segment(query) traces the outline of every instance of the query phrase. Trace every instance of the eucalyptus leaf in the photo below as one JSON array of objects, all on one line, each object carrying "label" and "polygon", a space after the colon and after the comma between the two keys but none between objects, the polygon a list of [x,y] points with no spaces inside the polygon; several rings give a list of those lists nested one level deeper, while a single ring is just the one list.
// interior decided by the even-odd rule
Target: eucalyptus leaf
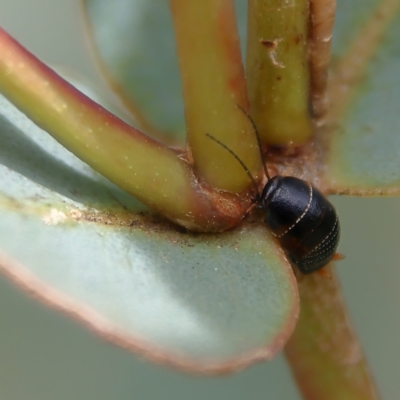
[{"label": "eucalyptus leaf", "polygon": [[[117,0],[112,2],[99,0],[84,0],[84,7],[91,34],[100,63],[103,67],[105,74],[131,108],[138,112],[158,130],[165,131],[174,136],[179,133],[182,137],[184,131],[184,124],[182,91],[174,33],[168,0],[149,1],[145,0]],[[138,114],[134,112],[139,121]]]},{"label": "eucalyptus leaf", "polygon": [[242,367],[251,362],[270,358],[283,346],[293,329],[298,311],[298,294],[293,274],[282,253],[263,224],[247,222],[233,231],[215,235],[187,233],[161,218],[149,213],[146,208],[95,172],[42,131],[4,99],[0,96],[0,270],[48,304],[59,308],[73,315],[106,338],[156,360],[199,372],[226,371]]},{"label": "eucalyptus leaf", "polygon": [[[389,16],[373,56],[367,63],[365,74],[360,70],[361,80],[356,83],[356,91],[352,96],[338,130],[333,138],[329,161],[328,176],[337,192],[368,194],[399,194],[400,190],[400,115],[399,111],[400,97],[400,52],[398,42],[400,35],[400,23],[399,7],[393,6],[393,12]],[[337,20],[333,44],[334,54],[334,61],[338,61],[339,57],[344,56],[356,32],[377,15],[373,10],[385,2],[370,0],[361,2],[354,1],[339,1]]]}]

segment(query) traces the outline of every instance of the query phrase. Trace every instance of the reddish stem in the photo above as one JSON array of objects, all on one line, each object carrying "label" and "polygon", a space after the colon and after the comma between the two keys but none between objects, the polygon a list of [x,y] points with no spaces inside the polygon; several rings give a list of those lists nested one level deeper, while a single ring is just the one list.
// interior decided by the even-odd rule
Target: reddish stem
[{"label": "reddish stem", "polygon": [[319,273],[298,277],[301,309],[300,316],[293,335],[285,347],[286,356],[303,397],[308,400],[369,400],[378,399],[377,391],[369,371],[358,340],[350,324],[346,308],[342,298],[340,287],[335,271],[332,266],[325,267],[324,274]]}]

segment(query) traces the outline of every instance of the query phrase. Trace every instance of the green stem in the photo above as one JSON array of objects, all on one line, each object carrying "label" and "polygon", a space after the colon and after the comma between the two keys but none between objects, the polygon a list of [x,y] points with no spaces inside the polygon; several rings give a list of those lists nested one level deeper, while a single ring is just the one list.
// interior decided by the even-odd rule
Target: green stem
[{"label": "green stem", "polygon": [[214,187],[231,192],[240,192],[246,190],[252,183],[243,168],[232,155],[206,136],[207,132],[226,145],[238,155],[256,179],[260,176],[261,164],[256,137],[250,121],[238,106],[248,112],[249,106],[246,90],[246,85],[241,58],[239,39],[236,26],[234,7],[232,0],[171,0],[171,7],[174,20],[183,89],[188,143],[191,151],[196,171],[201,178]]},{"label": "green stem", "polygon": [[240,199],[233,195],[226,195],[222,198],[218,193],[199,184],[188,162],[177,156],[176,152],[151,139],[122,121],[85,96],[47,67],[21,46],[4,31],[0,29],[0,91],[32,120],[78,157],[120,187],[150,207],[177,223],[193,230],[210,231],[222,231],[240,223],[247,204],[241,204]]},{"label": "green stem", "polygon": [[371,400],[379,398],[357,338],[350,325],[345,305],[342,298],[339,283],[334,268],[329,266],[324,269],[324,274],[316,273],[298,278],[300,298],[300,317],[293,334],[285,348],[286,356],[303,397],[308,400]]},{"label": "green stem", "polygon": [[308,38],[309,0],[284,1],[280,0],[249,0],[247,52],[247,69],[249,97],[252,107],[252,114],[264,143],[276,145],[303,144],[311,138],[312,132],[309,111],[309,98],[310,76],[308,60]]}]

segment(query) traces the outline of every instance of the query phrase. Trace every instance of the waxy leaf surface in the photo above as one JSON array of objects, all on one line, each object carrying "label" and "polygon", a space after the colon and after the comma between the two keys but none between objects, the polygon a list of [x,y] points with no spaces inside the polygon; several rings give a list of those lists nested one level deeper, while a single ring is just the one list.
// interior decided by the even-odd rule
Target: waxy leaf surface
[{"label": "waxy leaf surface", "polygon": [[[400,191],[400,115],[399,111],[400,97],[400,54],[398,42],[400,35],[400,1],[378,1],[370,0],[361,2],[353,1],[338,1],[338,13],[333,44],[333,73],[338,63],[351,57],[371,51],[371,56],[366,58],[358,68],[355,81],[350,84],[350,90],[346,105],[340,120],[336,122],[337,131],[334,131],[328,166],[328,177],[335,192],[358,194],[389,194],[398,195]],[[358,34],[358,38],[353,53],[347,53],[349,45]],[[377,30],[377,35],[363,43],[367,33]],[[366,32],[360,36],[359,32],[367,27]]]},{"label": "waxy leaf surface", "polygon": [[284,345],[294,326],[298,309],[297,289],[291,269],[263,224],[247,222],[233,231],[215,235],[187,233],[161,218],[149,213],[145,207],[96,173],[66,150],[1,97],[0,110],[0,269],[17,283],[28,289],[44,301],[73,315],[107,339],[159,361],[197,372],[227,371],[242,367],[253,361],[269,358]]}]

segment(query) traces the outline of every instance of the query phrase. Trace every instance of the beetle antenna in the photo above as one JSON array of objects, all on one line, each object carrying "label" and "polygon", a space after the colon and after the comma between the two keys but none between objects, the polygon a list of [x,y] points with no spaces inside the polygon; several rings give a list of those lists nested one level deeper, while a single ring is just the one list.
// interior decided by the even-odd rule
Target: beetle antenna
[{"label": "beetle antenna", "polygon": [[223,143],[208,133],[206,133],[206,136],[214,141],[226,150],[238,161],[245,171],[250,178],[257,192],[257,196],[259,199],[260,195],[260,192],[259,192],[257,184],[254,178],[249,170],[242,160],[229,148]]},{"label": "beetle antenna", "polygon": [[266,160],[263,153],[262,148],[260,137],[255,123],[251,116],[239,105],[237,103],[237,106],[247,117],[250,121],[254,129],[254,130],[257,140],[260,152],[262,162],[265,174],[268,180],[268,182],[271,178],[268,171],[266,163]]}]

